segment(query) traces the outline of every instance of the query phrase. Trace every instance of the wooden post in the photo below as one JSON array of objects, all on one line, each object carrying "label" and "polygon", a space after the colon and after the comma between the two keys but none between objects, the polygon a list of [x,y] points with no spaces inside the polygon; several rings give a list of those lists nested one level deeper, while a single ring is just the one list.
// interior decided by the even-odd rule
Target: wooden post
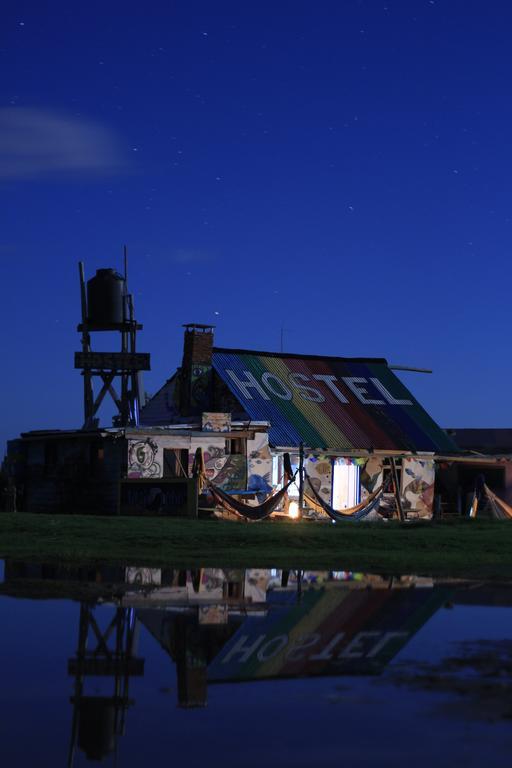
[{"label": "wooden post", "polygon": [[186,480],[187,486],[187,516],[190,518],[198,518],[198,478],[192,478]]},{"label": "wooden post", "polygon": [[398,478],[398,474],[394,457],[390,457],[390,461],[393,480],[394,487],[395,491],[395,496],[399,518],[401,522],[405,522],[405,517],[402,506],[400,494],[400,486]]},{"label": "wooden post", "polygon": [[298,571],[297,569],[297,601],[300,602],[302,598],[302,583],[303,571],[299,569]]},{"label": "wooden post", "polygon": [[304,504],[304,446],[301,441],[299,449],[299,516],[301,516]]}]

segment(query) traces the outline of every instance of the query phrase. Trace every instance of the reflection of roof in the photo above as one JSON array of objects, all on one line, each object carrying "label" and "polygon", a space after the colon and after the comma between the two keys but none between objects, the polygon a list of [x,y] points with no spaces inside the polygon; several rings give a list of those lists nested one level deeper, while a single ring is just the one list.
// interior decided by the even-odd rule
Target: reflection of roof
[{"label": "reflection of roof", "polygon": [[208,682],[220,682],[290,677],[379,674],[401,649],[445,602],[451,590],[442,588],[351,589],[341,583],[330,589],[305,589],[299,602],[283,602],[281,594],[272,592],[267,595],[269,610],[265,617],[259,618],[248,616],[221,649],[208,668]]},{"label": "reflection of roof", "polygon": [[269,435],[272,445],[284,447],[298,446],[302,442],[309,448],[340,450],[392,450],[438,452],[450,452],[458,450],[452,440],[431,418],[382,359],[324,357],[215,348],[213,352],[213,367],[252,419],[269,421],[271,425]]}]

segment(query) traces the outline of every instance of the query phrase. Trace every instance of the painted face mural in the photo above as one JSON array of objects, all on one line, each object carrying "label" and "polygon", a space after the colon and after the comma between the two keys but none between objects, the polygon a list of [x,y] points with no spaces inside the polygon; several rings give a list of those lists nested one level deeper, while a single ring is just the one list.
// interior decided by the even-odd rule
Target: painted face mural
[{"label": "painted face mural", "polygon": [[155,460],[158,452],[158,445],[150,438],[138,441],[130,440],[128,451],[128,478],[136,478],[140,477],[145,478],[160,477],[162,473],[161,465]]},{"label": "painted face mural", "polygon": [[191,407],[203,410],[207,405],[209,400],[209,391],[211,383],[211,366],[196,364],[193,368],[191,374]]}]

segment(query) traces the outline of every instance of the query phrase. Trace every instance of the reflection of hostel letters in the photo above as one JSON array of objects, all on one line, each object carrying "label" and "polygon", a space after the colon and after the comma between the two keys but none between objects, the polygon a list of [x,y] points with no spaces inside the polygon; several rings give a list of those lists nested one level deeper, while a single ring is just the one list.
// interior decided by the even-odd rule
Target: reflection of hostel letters
[{"label": "reflection of hostel letters", "polygon": [[366,658],[371,659],[377,657],[385,648],[389,644],[398,641],[405,642],[411,633],[403,631],[392,632],[372,631],[361,631],[347,643],[343,644],[345,633],[341,632],[337,634],[324,646],[320,645],[322,639],[320,634],[316,633],[306,634],[291,643],[288,634],[279,635],[268,639],[266,634],[259,635],[255,640],[247,635],[242,635],[226,656],[222,659],[222,663],[226,664],[233,660],[246,663],[254,653],[259,661],[267,661],[286,648],[286,658],[291,661],[301,661],[306,659],[312,662],[340,659],[359,659]]}]

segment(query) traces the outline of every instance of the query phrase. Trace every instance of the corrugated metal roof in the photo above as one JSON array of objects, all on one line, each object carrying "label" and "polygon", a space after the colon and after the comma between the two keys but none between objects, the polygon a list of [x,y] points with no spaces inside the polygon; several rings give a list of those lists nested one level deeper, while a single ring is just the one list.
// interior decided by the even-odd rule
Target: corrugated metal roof
[{"label": "corrugated metal roof", "polygon": [[359,449],[449,452],[456,451],[457,447],[448,435],[437,425],[389,368],[386,361],[379,359],[319,357],[215,348],[213,354],[213,367],[252,419],[270,421],[270,442],[277,446],[297,446],[302,442],[310,448],[353,451]]}]

